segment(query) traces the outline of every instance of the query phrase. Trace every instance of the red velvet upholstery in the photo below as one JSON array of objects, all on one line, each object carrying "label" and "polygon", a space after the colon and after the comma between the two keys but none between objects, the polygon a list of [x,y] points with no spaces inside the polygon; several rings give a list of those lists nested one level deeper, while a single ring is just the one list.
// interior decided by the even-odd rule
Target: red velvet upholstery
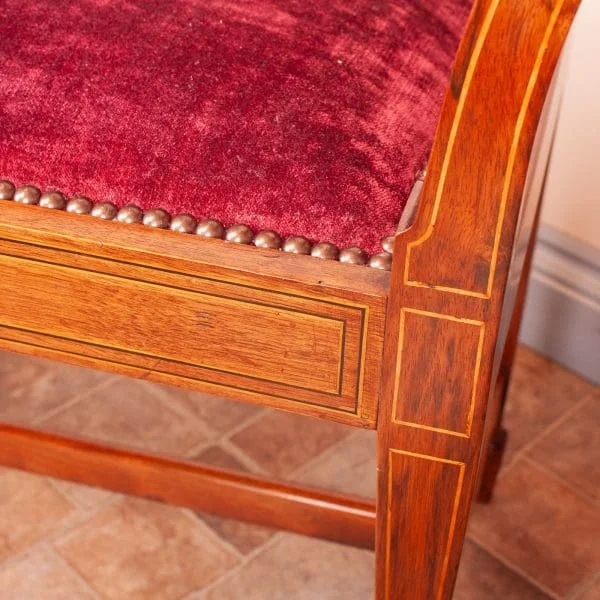
[{"label": "red velvet upholstery", "polygon": [[415,178],[426,162],[454,54],[472,2],[465,0],[1,0],[0,5],[0,178],[116,203],[119,207],[132,202],[144,208],[162,207],[173,214],[187,212],[199,218],[220,218],[226,225],[243,222],[255,229],[273,229],[283,235],[303,235],[314,241],[330,241],[341,247],[358,245],[370,252],[380,251],[380,238],[393,232]]}]

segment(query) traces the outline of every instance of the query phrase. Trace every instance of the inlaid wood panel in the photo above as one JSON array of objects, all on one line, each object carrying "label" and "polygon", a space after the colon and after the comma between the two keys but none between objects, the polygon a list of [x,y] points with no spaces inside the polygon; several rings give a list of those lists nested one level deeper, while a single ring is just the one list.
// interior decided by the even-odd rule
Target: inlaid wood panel
[{"label": "inlaid wood panel", "polygon": [[[483,323],[475,320],[463,319],[448,315],[409,309],[402,309],[400,317],[400,336],[393,404],[393,418],[395,423],[466,437],[470,434],[485,328]],[[431,363],[431,353],[438,343],[446,350],[443,354],[437,354],[435,367]],[[406,343],[411,345],[411,354],[402,353]],[[465,372],[473,374],[465,378]]]},{"label": "inlaid wood panel", "polygon": [[[85,252],[51,242],[33,243],[13,233],[0,238],[0,346],[12,350],[33,353],[226,396],[374,427],[376,412],[378,378],[366,377],[366,371],[379,368],[381,363],[384,297],[349,299],[347,293],[336,295],[326,289],[327,271],[323,273],[319,290],[288,279],[285,286],[257,278],[254,284],[224,273],[218,276],[204,267],[174,268],[147,264],[145,260],[122,260],[111,255],[114,251],[107,242],[99,252]],[[87,220],[98,227],[98,233],[107,226],[126,231],[132,227]],[[161,237],[183,237],[173,233],[148,231]],[[190,243],[202,246],[202,240],[190,236]],[[68,215],[44,212],[57,220]],[[309,259],[317,269],[323,261]],[[23,207],[13,205],[8,208],[20,212]],[[39,214],[40,208],[25,207]]]},{"label": "inlaid wood panel", "polygon": [[[362,313],[358,310],[312,301],[313,314],[288,308],[276,303],[267,304],[234,298],[234,289],[230,297],[200,292],[111,275],[83,272],[79,269],[7,256],[0,256],[0,268],[5,278],[20,283],[0,298],[1,325],[65,339],[74,339],[86,344],[161,360],[181,362],[203,371],[204,375],[215,374],[288,386],[311,392],[341,396],[344,392],[344,375],[356,375],[356,366],[342,364],[343,353],[350,350],[357,355]],[[349,381],[345,392],[351,395],[357,391],[356,381]],[[28,302],[35,306],[35,310],[22,310]],[[73,296],[84,299],[81,303],[73,302]],[[86,302],[86,296],[93,297],[95,302]],[[267,338],[264,333],[267,329],[273,333]],[[185,339],[184,349],[179,343]],[[236,322],[230,318],[236,313]]]},{"label": "inlaid wood panel", "polygon": [[[386,582],[383,600],[393,600],[407,598],[423,598],[438,600],[442,595],[449,564],[449,560],[464,477],[464,463],[396,450],[390,450],[388,464],[388,495],[387,502],[388,516],[386,540],[387,549]],[[414,519],[415,513],[421,510],[429,512],[435,517],[425,523]],[[406,548],[401,552],[393,554],[390,548]],[[448,494],[438,494],[441,485]],[[409,539],[411,548],[404,546]],[[417,575],[427,572],[427,577]]]}]

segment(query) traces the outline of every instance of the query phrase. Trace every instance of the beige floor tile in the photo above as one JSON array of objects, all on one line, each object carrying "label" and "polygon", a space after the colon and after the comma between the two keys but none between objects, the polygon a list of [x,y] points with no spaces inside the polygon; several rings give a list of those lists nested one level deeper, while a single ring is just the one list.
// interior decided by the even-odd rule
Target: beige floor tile
[{"label": "beige floor tile", "polygon": [[358,430],[336,445],[333,451],[326,456],[294,476],[294,481],[307,484],[324,489],[328,489],[369,498],[375,498],[376,490],[376,432]]},{"label": "beige floor tile", "polygon": [[112,377],[103,373],[34,357],[28,357],[6,352],[0,352],[0,421],[32,425],[34,421],[42,418],[50,411],[54,410],[75,396],[90,390]]},{"label": "beige floor tile", "polygon": [[265,409],[259,406],[225,399],[214,396],[165,386],[160,386],[165,394],[172,401],[180,404],[211,428],[219,433],[224,434],[236,427],[252,416]]},{"label": "beige floor tile", "polygon": [[577,595],[575,600],[598,600],[600,597],[600,573],[598,573],[594,581],[590,585],[585,587],[585,588],[581,593]]},{"label": "beige floor tile", "polygon": [[85,524],[55,543],[55,547],[65,560],[76,569],[87,582],[105,598],[112,600],[175,600],[207,584],[233,566],[237,560],[202,524],[180,510],[144,500],[125,499],[100,512]]},{"label": "beige floor tile", "polygon": [[[272,530],[210,516],[197,517],[187,512],[86,487],[0,468],[0,600],[65,600],[94,598],[126,600],[279,600],[372,600],[373,557],[371,553],[285,533],[275,536]],[[202,443],[213,443],[250,418],[251,422],[232,437],[239,452],[229,453],[230,446],[210,446],[193,458],[217,466],[246,471],[240,452],[276,477],[285,477],[313,485],[372,498],[375,486],[375,434],[201,395],[0,352],[0,421],[30,422],[51,410],[56,413],[46,421],[64,432],[181,456]],[[593,579],[600,563],[600,517],[597,506],[580,494],[598,498],[600,457],[597,453],[598,403],[587,402],[563,421],[555,431],[528,450],[528,458],[514,462],[502,475],[493,504],[475,507],[470,531],[477,541],[467,541],[456,593],[457,600],[548,600],[544,593],[503,563],[511,565],[565,600],[595,600],[600,597],[600,578]],[[507,460],[594,390],[590,384],[528,350],[520,348],[505,422],[511,433]],[[55,411],[66,400],[95,385],[108,386],[64,411]],[[245,565],[240,563],[240,553],[247,556]]]},{"label": "beige floor tile", "polygon": [[159,390],[151,383],[129,379],[121,378],[107,386],[90,394],[77,403],[43,421],[40,426],[48,430],[66,435],[74,435],[108,443],[123,445],[154,452],[160,452],[176,456],[186,454],[188,450],[207,439],[206,433],[194,421],[171,409]]},{"label": "beige floor tile", "polygon": [[43,478],[28,474],[20,471],[0,468],[0,562],[11,555],[22,551],[48,534],[62,526],[69,517],[76,512],[73,506]]},{"label": "beige floor tile", "polygon": [[532,458],[559,476],[570,485],[596,500],[600,499],[600,394],[595,394],[582,406],[565,421],[561,424],[532,448],[529,453]]},{"label": "beige floor tile", "polygon": [[550,600],[549,596],[504,565],[472,541],[467,540],[465,545],[460,567],[455,591],[454,600]]},{"label": "beige floor tile", "polygon": [[191,600],[373,600],[374,558],[371,552],[289,534],[281,534],[278,539],[240,568],[230,577],[205,592],[192,596]]},{"label": "beige floor tile", "polygon": [[541,433],[568,409],[593,391],[593,386],[578,376],[523,346],[518,349],[505,414],[504,424],[509,433],[509,438],[504,461],[505,466],[509,463],[517,451]]},{"label": "beige floor tile", "polygon": [[[199,512],[196,514],[221,537],[243,554],[249,553],[269,540],[276,532],[271,529],[234,520],[205,514]],[[238,460],[219,446],[211,446],[192,459],[201,463],[220,468],[235,470],[244,473],[248,472],[247,468]]]},{"label": "beige floor tile", "polygon": [[499,480],[493,504],[486,506],[475,506],[471,517],[470,530],[475,539],[497,554],[502,556],[547,588],[559,595],[563,596],[600,567],[600,511],[595,505],[582,499],[554,479],[523,461],[519,461]]},{"label": "beige floor tile", "polygon": [[71,503],[81,509],[87,511],[95,509],[102,506],[108,502],[116,498],[118,494],[99,488],[83,485],[57,479],[52,479],[51,482],[53,486],[59,490],[62,494],[66,496]]},{"label": "beige floor tile", "polygon": [[39,548],[20,561],[0,569],[0,592],[2,600],[97,600],[98,596],[92,591],[68,565],[51,550],[47,548]]},{"label": "beige floor tile", "polygon": [[350,434],[354,430],[350,427],[326,421],[280,412],[267,412],[265,415],[232,437],[231,441],[235,444],[266,471],[278,477],[285,477],[317,456],[334,444]]}]

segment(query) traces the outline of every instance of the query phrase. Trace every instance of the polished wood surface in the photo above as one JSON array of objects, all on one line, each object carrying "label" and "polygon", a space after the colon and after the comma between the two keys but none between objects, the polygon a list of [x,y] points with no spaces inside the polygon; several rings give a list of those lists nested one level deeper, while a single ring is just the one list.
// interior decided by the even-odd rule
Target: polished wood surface
[{"label": "polished wood surface", "polygon": [[543,198],[554,140],[560,103],[557,97],[556,88],[554,83],[547,98],[535,141],[526,182],[508,279],[507,288],[499,331],[497,346],[503,348],[499,364],[497,358],[501,355],[496,352],[496,363],[494,367],[495,389],[490,398],[488,407],[482,447],[482,467],[479,474],[478,493],[478,501],[486,503],[491,501],[494,487],[501,465],[509,433],[502,427],[502,419],[507,397],[525,303],[535,247],[541,211],[541,203]]},{"label": "polished wood surface", "polygon": [[254,476],[203,466],[193,462],[171,459],[123,449],[110,448],[97,443],[68,439],[34,430],[0,425],[0,461],[3,465],[121,492],[270,527],[288,530],[365,548],[372,548],[374,544],[375,509],[373,504],[362,499],[278,482],[262,480]]},{"label": "polished wood surface", "polygon": [[[365,427],[374,427],[381,365],[385,296],[380,284],[386,277],[373,269],[296,256],[178,234],[113,223],[4,202],[0,206],[0,347],[49,357],[311,415],[321,415]],[[208,262],[215,245],[241,259],[226,269]],[[283,259],[299,260],[297,277],[282,278],[274,264]],[[249,252],[257,271],[253,280],[244,270]],[[357,285],[337,285],[342,271]],[[165,253],[169,244],[188,260],[175,261],[173,252]],[[145,241],[135,251],[136,236]],[[318,277],[317,285],[307,283]],[[155,254],[164,248],[165,256]]]},{"label": "polished wood surface", "polygon": [[[579,0],[482,0],[477,2],[460,48],[439,124],[415,223],[395,239],[392,275],[373,269],[113,222],[0,201],[0,348],[39,355],[378,430],[378,489],[376,531],[376,600],[442,600],[451,598],[482,452],[495,425],[494,390],[540,195],[526,192],[526,178],[538,124],[561,48]],[[371,545],[374,514],[368,503],[232,475],[207,468],[57,438],[33,431],[3,426],[0,430],[0,463],[53,475],[363,546]]]},{"label": "polished wood surface", "polygon": [[[471,501],[477,480],[488,402],[493,390],[503,342],[503,309],[509,320],[518,277],[509,277],[509,268],[519,274],[525,254],[515,245],[529,240],[538,198],[531,197],[522,207],[526,176],[537,127],[559,53],[578,4],[577,0],[485,0],[476,5],[462,43],[437,132],[420,205],[414,226],[396,239],[386,333],[383,387],[378,424],[379,487],[377,533],[377,600],[430,600],[451,598]],[[417,390],[423,390],[419,404],[415,398]]]}]

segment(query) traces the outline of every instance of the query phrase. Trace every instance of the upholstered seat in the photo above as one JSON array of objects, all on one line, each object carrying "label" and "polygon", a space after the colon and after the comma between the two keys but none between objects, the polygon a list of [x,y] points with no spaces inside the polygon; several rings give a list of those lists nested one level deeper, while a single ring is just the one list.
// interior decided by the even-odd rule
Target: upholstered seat
[{"label": "upholstered seat", "polygon": [[[473,495],[488,499],[507,438],[501,420],[516,345],[557,112],[549,93],[560,53],[580,0],[19,0],[0,0],[0,350],[16,351],[377,432],[377,502],[205,465],[137,449],[127,434],[121,447],[41,431],[50,422],[41,415],[31,425],[0,423],[0,465],[131,494],[198,511],[375,550],[375,600],[451,600]],[[161,391],[161,409],[203,423],[205,395],[194,410]],[[315,442],[312,422],[293,427],[300,448]],[[309,596],[338,592],[308,580]],[[37,398],[34,407],[63,406],[64,399]],[[340,561],[330,566],[347,596]],[[262,432],[278,440],[278,421],[271,421]],[[293,455],[298,451],[276,441],[277,452]],[[77,400],[90,391],[70,385]],[[416,199],[420,209],[408,225]],[[256,425],[253,416],[239,426]],[[356,567],[347,553],[346,568]]]},{"label": "upholstered seat", "polygon": [[[371,254],[381,252],[381,239],[393,233],[414,182],[426,163],[451,65],[471,2],[467,0],[386,1],[254,0],[244,2],[216,0],[65,1],[5,0],[0,6],[0,179],[49,191],[60,191],[68,198],[81,194],[96,203],[109,202],[120,208],[133,203],[145,211],[161,208],[172,216],[188,213],[198,221],[215,218],[226,226],[245,224],[255,232],[272,229],[282,237],[305,236],[311,243],[330,242],[341,248],[357,246]],[[169,218],[157,210],[147,215],[146,224],[168,226]],[[195,221],[184,216],[174,221],[173,228],[194,232]],[[229,236],[236,241],[250,242],[249,232],[238,226]],[[102,203],[93,213],[114,219],[115,208]],[[119,218],[136,222],[142,213],[128,208]],[[214,224],[200,228],[200,233],[223,235],[222,229]],[[257,243],[279,245],[275,236],[261,235]],[[52,196],[41,205],[63,207],[59,197]],[[88,203],[72,202],[71,210],[88,212]],[[36,202],[35,192],[17,194],[17,199]],[[305,252],[310,248],[298,242],[287,249]],[[11,195],[5,184],[4,199]]]}]

